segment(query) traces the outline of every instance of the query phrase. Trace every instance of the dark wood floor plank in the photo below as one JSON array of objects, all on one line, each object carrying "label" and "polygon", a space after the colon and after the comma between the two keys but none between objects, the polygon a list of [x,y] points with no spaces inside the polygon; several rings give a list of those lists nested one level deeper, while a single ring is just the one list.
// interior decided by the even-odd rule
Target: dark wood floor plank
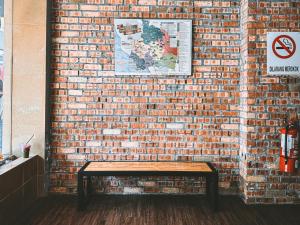
[{"label": "dark wood floor plank", "polygon": [[106,195],[98,195],[93,197],[86,210],[78,212],[76,208],[76,196],[69,196],[60,195],[58,196],[50,196],[39,201],[16,225],[116,225],[300,225],[300,205],[269,205],[261,206],[253,205],[249,206],[244,204],[238,197],[221,197],[220,202],[220,211],[216,213],[212,212],[204,197],[194,196],[174,196],[158,195],[154,196],[144,195],[137,196],[131,195],[122,196]]}]

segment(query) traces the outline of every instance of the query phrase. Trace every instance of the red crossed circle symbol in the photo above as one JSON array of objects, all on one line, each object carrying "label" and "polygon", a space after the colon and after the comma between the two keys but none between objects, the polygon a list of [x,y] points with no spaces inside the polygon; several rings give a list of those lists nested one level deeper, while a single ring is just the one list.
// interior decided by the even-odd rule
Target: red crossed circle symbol
[{"label": "red crossed circle symbol", "polygon": [[[295,42],[290,36],[286,35],[281,35],[277,37],[276,37],[273,42],[272,45],[272,49],[275,55],[280,58],[285,59],[289,58],[293,56],[296,50],[296,44]],[[280,54],[278,49],[283,50]],[[288,47],[287,43],[291,44],[291,46],[289,45]]]}]

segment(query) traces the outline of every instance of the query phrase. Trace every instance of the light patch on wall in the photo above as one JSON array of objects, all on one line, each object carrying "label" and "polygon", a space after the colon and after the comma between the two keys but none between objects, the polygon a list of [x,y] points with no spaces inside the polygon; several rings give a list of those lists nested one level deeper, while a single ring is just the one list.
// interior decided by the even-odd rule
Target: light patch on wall
[{"label": "light patch on wall", "polygon": [[246,179],[247,182],[258,182],[256,183],[265,182],[266,181],[266,177],[262,175],[260,176],[247,176]]},{"label": "light patch on wall", "polygon": [[143,188],[135,187],[124,187],[124,193],[127,194],[141,194],[143,192]]},{"label": "light patch on wall", "polygon": [[81,90],[70,90],[68,91],[69,95],[82,95],[83,91]]},{"label": "light patch on wall", "polygon": [[31,106],[27,107],[29,106],[24,107],[26,106],[17,108],[17,110],[19,113],[26,114],[37,112],[39,112],[41,110],[39,106]]},{"label": "light patch on wall", "polygon": [[68,82],[85,83],[87,82],[87,78],[81,77],[69,77],[68,80]]},{"label": "light patch on wall", "polygon": [[102,146],[102,143],[97,141],[87,141],[86,144],[87,147],[98,147]]},{"label": "light patch on wall", "polygon": [[179,123],[169,123],[166,125],[167,129],[183,129],[184,125],[185,124]]},{"label": "light patch on wall", "polygon": [[104,135],[120,135],[121,133],[121,129],[104,129],[103,132]]},{"label": "light patch on wall", "polygon": [[125,141],[127,142],[122,142],[121,145],[122,147],[127,148],[138,148],[139,146],[139,142],[135,142]]}]

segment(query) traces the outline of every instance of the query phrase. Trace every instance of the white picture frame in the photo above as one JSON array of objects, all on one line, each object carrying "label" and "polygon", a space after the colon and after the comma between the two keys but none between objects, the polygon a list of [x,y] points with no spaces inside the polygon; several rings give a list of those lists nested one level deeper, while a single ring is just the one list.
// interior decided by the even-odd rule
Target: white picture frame
[{"label": "white picture frame", "polygon": [[166,76],[179,75],[187,76],[192,74],[192,20],[170,19],[122,19],[114,19],[115,53],[115,75],[127,75]]}]

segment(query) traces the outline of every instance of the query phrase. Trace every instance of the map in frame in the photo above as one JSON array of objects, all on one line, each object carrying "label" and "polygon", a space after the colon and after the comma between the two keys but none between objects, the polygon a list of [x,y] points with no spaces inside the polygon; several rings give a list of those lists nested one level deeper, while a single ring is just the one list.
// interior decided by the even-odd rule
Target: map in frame
[{"label": "map in frame", "polygon": [[181,20],[177,19],[173,20],[169,19],[115,19],[114,25],[115,39],[115,75],[191,75],[192,37],[192,20]]}]

